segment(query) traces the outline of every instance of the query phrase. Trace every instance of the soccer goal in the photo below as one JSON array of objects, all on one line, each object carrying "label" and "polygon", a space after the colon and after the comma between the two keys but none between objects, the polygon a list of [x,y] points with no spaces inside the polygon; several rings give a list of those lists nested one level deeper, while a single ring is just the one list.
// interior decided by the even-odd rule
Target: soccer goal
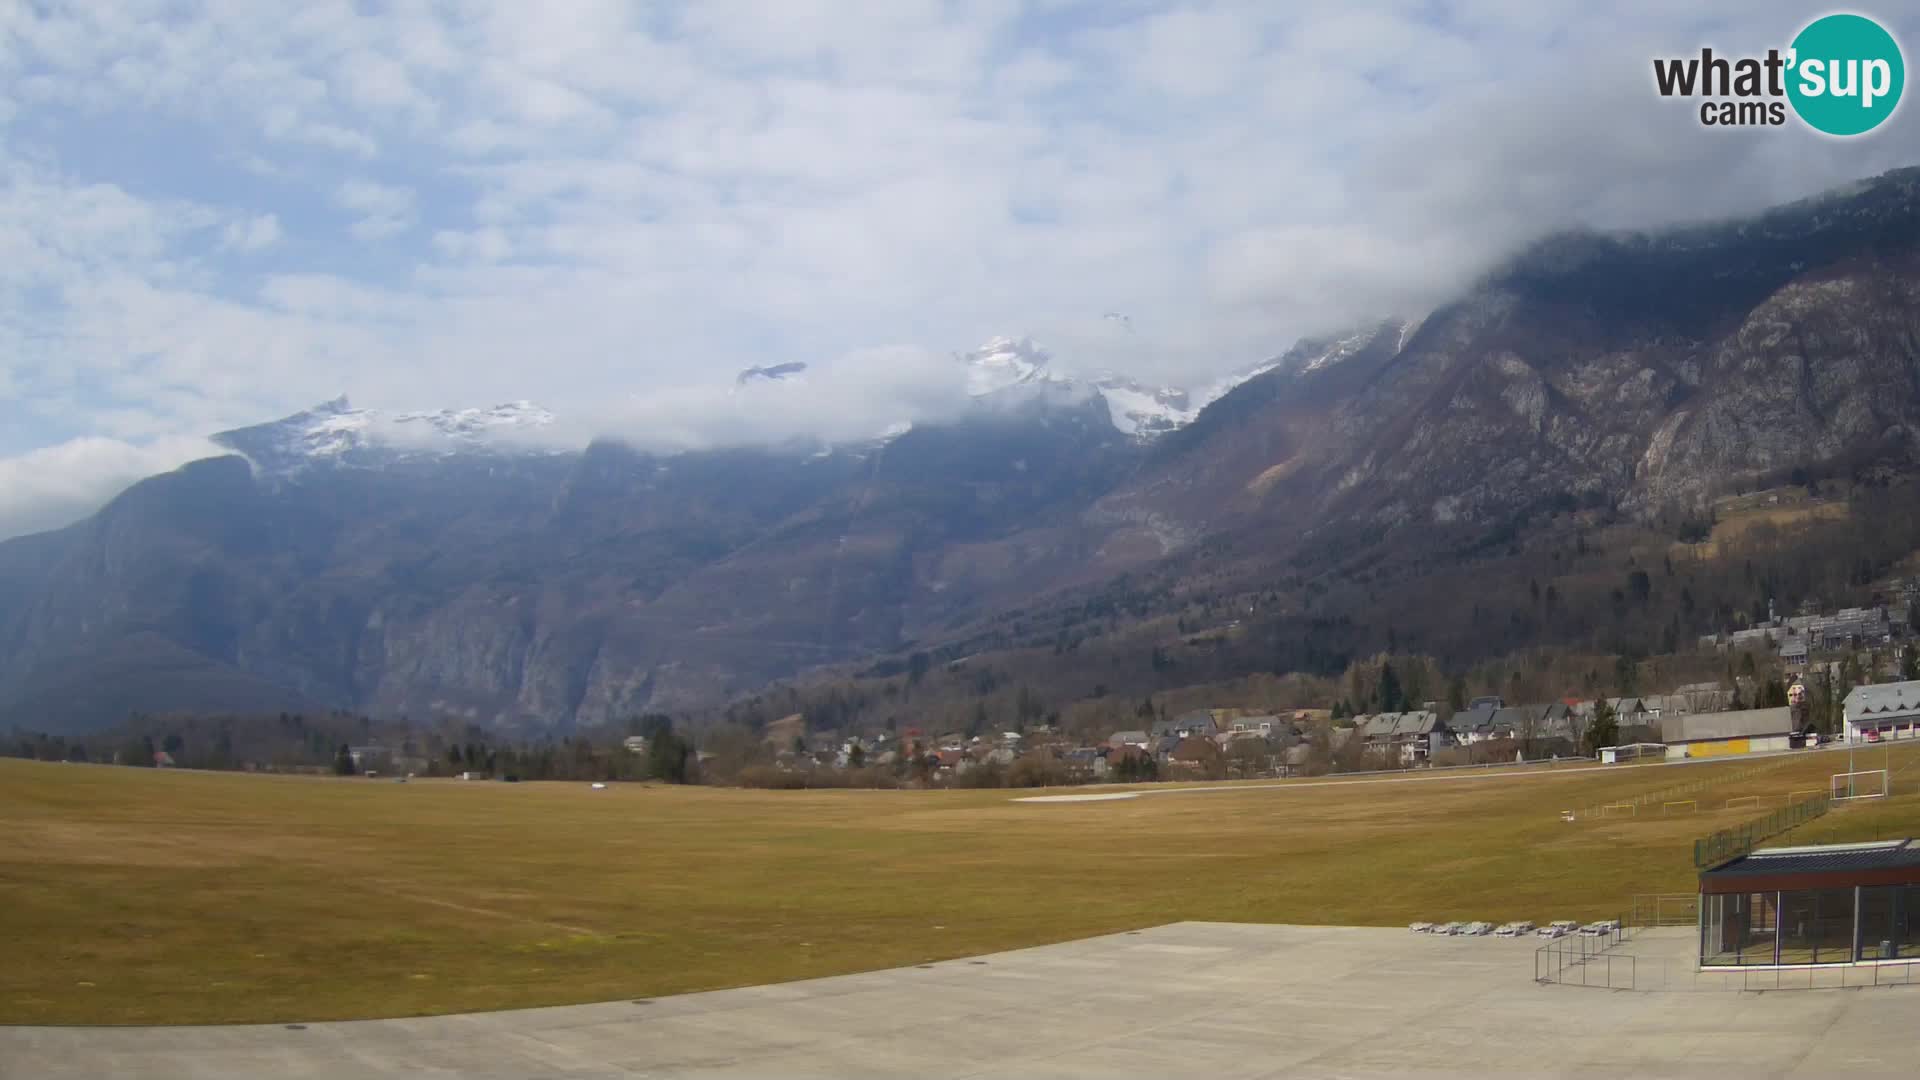
[{"label": "soccer goal", "polygon": [[1829,792],[1831,798],[1837,801],[1852,799],[1877,798],[1886,797],[1889,789],[1889,770],[1881,769],[1832,774]]},{"label": "soccer goal", "polygon": [[1662,816],[1680,813],[1695,813],[1698,809],[1697,800],[1687,800],[1665,801],[1662,806]]},{"label": "soccer goal", "polygon": [[1601,807],[1601,814],[1602,818],[1623,816],[1632,817],[1637,815],[1637,807],[1631,803],[1617,803],[1613,804],[1606,804]]},{"label": "soccer goal", "polygon": [[1756,795],[1750,795],[1730,798],[1726,800],[1725,809],[1759,808],[1762,796]]}]

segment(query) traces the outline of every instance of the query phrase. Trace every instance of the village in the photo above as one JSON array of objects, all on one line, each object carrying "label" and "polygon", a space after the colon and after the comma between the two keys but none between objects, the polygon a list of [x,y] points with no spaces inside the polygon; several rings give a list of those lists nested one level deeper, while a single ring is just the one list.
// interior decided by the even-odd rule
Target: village
[{"label": "village", "polygon": [[[959,786],[1033,786],[1110,782],[1247,779],[1583,759],[1609,764],[1632,760],[1701,758],[1817,747],[1836,738],[1863,744],[1920,737],[1920,679],[1855,687],[1844,700],[1844,730],[1837,736],[1824,735],[1806,726],[1804,687],[1795,682],[1787,705],[1728,709],[1733,692],[1714,684],[1689,685],[1669,694],[1513,705],[1490,696],[1448,715],[1436,701],[1414,710],[1368,714],[1333,721],[1325,709],[1263,715],[1232,709],[1196,709],[1142,728],[1115,731],[1103,742],[1089,744],[1068,739],[1048,726],[972,736],[960,733],[812,737],[803,749],[780,752],[778,769],[786,773],[834,770],[905,772],[914,780]],[[1593,743],[1594,731],[1612,732],[1605,745]]]},{"label": "village", "polygon": [[[868,771],[935,785],[998,786],[1264,778],[1589,759],[1605,764],[1646,759],[1676,760],[1801,749],[1839,740],[1862,743],[1920,737],[1920,656],[1907,644],[1920,587],[1918,580],[1892,583],[1898,603],[1765,618],[1744,629],[1700,638],[1700,651],[1741,657],[1743,674],[1677,686],[1668,692],[1513,704],[1494,694],[1456,705],[1429,700],[1414,708],[1342,716],[1339,708],[1267,712],[1242,708],[1197,708],[1150,719],[1092,742],[1046,724],[996,732],[926,732],[913,728],[869,734],[797,734],[775,757],[781,774]],[[1764,679],[1755,670],[1780,673]]]}]

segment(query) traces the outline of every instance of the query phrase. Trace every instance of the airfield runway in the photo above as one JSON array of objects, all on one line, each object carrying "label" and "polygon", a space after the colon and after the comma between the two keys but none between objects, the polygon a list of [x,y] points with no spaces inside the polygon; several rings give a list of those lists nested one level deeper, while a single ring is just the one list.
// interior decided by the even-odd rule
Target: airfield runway
[{"label": "airfield runway", "polygon": [[[1416,936],[1401,929],[1181,923],[1144,931],[912,968],[641,1001],[411,1019],[295,1025],[149,1028],[0,1028],[0,1076],[257,1078],[362,1077],[1009,1077],[1526,1076],[1533,1077],[1912,1076],[1912,1022],[1920,1013],[1920,988],[1752,993],[1643,993],[1538,985],[1530,979],[1534,941]],[[1647,931],[1683,955],[1692,930]]]}]

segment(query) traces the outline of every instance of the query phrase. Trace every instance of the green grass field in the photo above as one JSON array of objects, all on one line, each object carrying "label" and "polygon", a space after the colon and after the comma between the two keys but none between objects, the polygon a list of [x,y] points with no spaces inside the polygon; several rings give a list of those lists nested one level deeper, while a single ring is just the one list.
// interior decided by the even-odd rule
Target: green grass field
[{"label": "green grass field", "polygon": [[[313,1020],[429,1013],[644,997],[917,963],[1192,919],[1373,924],[1452,918],[1589,918],[1621,914],[1634,893],[1692,891],[1691,839],[1759,812],[1719,809],[1727,798],[1823,787],[1843,755],[1808,754],[1695,796],[1701,811],[1565,824],[1558,812],[1753,765],[1749,759],[1676,768],[1637,767],[1526,779],[1360,783],[1150,796],[1120,803],[1016,804],[1009,792],[758,792],[698,788],[341,780],[0,762],[0,1021],[18,1023],[167,1023]],[[1897,798],[1847,808],[1806,829],[1920,830],[1920,746],[1894,751]]]}]

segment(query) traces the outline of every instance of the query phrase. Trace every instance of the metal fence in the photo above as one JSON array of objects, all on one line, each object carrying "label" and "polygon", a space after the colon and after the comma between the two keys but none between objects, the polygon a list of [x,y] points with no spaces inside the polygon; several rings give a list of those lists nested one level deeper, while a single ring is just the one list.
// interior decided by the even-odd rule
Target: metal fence
[{"label": "metal fence", "polygon": [[[1605,987],[1612,985],[1613,949],[1625,943],[1631,936],[1631,929],[1622,919],[1619,925],[1604,935],[1577,934],[1550,940],[1535,950],[1535,982]],[[1626,981],[1624,988],[1632,988],[1632,974],[1623,963],[1623,977]]]},{"label": "metal fence", "polygon": [[1553,941],[1536,951],[1535,978],[1537,983],[1644,992],[1748,992],[1789,990],[1858,989],[1920,985],[1920,960],[1863,964],[1812,965],[1788,968],[1751,968],[1729,969],[1700,968],[1692,958],[1646,954],[1606,945],[1596,950],[1588,946]]},{"label": "metal fence", "polygon": [[1706,869],[1750,853],[1765,839],[1801,825],[1826,813],[1831,803],[1830,797],[1824,794],[1799,802],[1790,804],[1745,824],[1717,831],[1694,841],[1694,865],[1700,869]]},{"label": "metal fence", "polygon": [[1699,895],[1695,893],[1678,894],[1637,894],[1633,900],[1632,917],[1628,925],[1632,927],[1698,926]]}]

